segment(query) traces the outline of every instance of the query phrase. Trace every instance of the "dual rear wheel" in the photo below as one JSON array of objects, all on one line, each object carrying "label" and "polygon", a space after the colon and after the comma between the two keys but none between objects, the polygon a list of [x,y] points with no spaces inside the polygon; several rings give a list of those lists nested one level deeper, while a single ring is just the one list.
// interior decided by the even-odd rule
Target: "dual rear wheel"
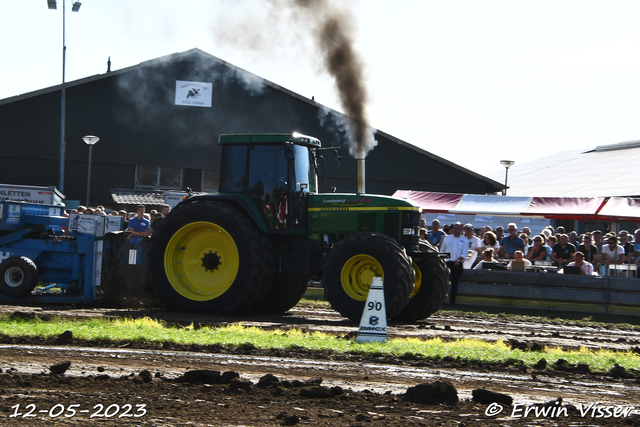
[{"label": "dual rear wheel", "polygon": [[325,293],[325,299],[330,302],[332,307],[342,315],[356,322],[360,321],[368,295],[369,288],[374,277],[381,277],[383,281],[386,313],[388,317],[392,317],[400,313],[409,300],[413,287],[414,273],[411,260],[407,255],[405,250],[391,238],[383,234],[377,233],[356,233],[348,236],[336,243],[334,249],[328,254],[323,269],[323,277],[322,281]]},{"label": "dual rear wheel", "polygon": [[150,268],[153,280],[162,299],[170,306],[181,309],[201,311],[213,314],[225,314],[280,313],[288,310],[297,304],[307,289],[309,278],[275,273],[275,258],[271,240],[257,229],[246,216],[231,206],[216,201],[195,201],[188,204],[178,206],[163,222],[151,239],[150,258]]},{"label": "dual rear wheel", "polygon": [[403,248],[388,236],[376,233],[355,233],[338,242],[328,256],[324,268],[323,284],[325,291],[325,297],[339,313],[359,323],[361,318],[373,277],[381,277],[383,281],[387,317],[395,320],[410,321],[425,319],[438,310],[445,298],[448,281],[448,269],[444,261],[437,257],[437,249],[425,241],[421,241],[418,252],[409,257]]},{"label": "dual rear wheel", "polygon": [[151,239],[150,258],[150,270],[156,286],[164,301],[177,308],[204,311],[215,314],[243,314],[253,312],[265,298],[273,281],[275,260],[270,240],[256,230],[248,218],[224,203],[202,200],[178,206],[163,222]]}]

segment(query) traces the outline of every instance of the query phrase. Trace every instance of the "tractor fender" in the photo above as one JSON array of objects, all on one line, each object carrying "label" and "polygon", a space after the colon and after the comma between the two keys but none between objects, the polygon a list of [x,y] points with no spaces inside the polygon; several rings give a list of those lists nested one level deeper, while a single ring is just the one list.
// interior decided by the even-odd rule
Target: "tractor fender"
[{"label": "tractor fender", "polygon": [[184,200],[177,205],[172,211],[178,209],[182,206],[203,201],[213,201],[226,204],[244,213],[256,227],[260,232],[266,232],[265,224],[259,213],[256,210],[255,206],[248,202],[245,198],[240,195],[231,193],[216,194],[209,194],[195,195]]}]

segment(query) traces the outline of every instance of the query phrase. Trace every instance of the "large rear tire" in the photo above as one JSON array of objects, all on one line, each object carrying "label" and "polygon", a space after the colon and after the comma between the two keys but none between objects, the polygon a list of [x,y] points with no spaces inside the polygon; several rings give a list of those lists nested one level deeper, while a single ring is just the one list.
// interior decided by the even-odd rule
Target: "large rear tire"
[{"label": "large rear tire", "polygon": [[444,259],[434,257],[430,255],[439,251],[427,241],[420,241],[419,248],[421,253],[426,255],[412,254],[413,264],[413,268],[415,273],[414,284],[414,289],[410,296],[410,301],[397,316],[394,316],[394,320],[413,321],[427,318],[432,314],[439,310],[446,297],[449,275],[449,270],[445,263]]},{"label": "large rear tire", "polygon": [[409,301],[409,295],[413,288],[413,275],[412,262],[402,247],[397,244],[395,240],[385,235],[377,233],[355,233],[337,242],[334,249],[328,254],[327,259],[323,267],[323,277],[322,282],[324,287],[326,300],[330,302],[331,306],[343,316],[357,322],[361,319],[371,283],[374,277],[383,277],[386,314],[389,319],[398,314]]},{"label": "large rear tire", "polygon": [[284,313],[296,305],[304,295],[308,287],[309,281],[309,277],[301,276],[285,276],[279,277],[277,275],[267,295],[258,308],[257,311],[261,313],[270,314]]},{"label": "large rear tire", "polygon": [[223,203],[204,200],[179,206],[167,216],[151,238],[150,257],[150,269],[154,284],[163,300],[170,306],[182,309],[191,309],[216,314],[245,314],[255,309],[266,295],[273,280],[274,258],[270,240],[256,229],[247,217],[237,210]]},{"label": "large rear tire", "polygon": [[7,259],[0,264],[0,293],[12,297],[22,297],[30,294],[35,288],[39,280],[39,276],[36,265],[29,258],[22,256],[14,256]]}]

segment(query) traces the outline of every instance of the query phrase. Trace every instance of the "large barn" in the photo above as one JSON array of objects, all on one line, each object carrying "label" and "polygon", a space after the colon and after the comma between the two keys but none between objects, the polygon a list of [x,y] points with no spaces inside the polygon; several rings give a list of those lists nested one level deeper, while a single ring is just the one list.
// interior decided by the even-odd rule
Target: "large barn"
[{"label": "large barn", "polygon": [[[218,135],[228,133],[298,132],[319,138],[324,146],[341,146],[343,158],[339,168],[332,152],[325,153],[326,186],[353,193],[356,189],[356,162],[348,153],[349,140],[341,114],[197,49],[142,62],[135,66],[66,83],[66,148],[63,192],[68,200],[84,204],[87,187],[89,147],[82,139],[85,135],[96,135],[101,139],[92,149],[91,174],[91,204],[115,204],[121,189],[145,191],[178,190],[190,187],[196,191],[216,191],[218,183],[219,159]],[[0,100],[0,124],[2,142],[0,183],[43,186],[58,185],[60,141],[61,89],[61,85]],[[481,194],[500,192],[503,185],[378,130],[375,136],[378,144],[366,159],[366,192],[390,195],[399,189]],[[127,202],[136,203],[135,196]]]}]

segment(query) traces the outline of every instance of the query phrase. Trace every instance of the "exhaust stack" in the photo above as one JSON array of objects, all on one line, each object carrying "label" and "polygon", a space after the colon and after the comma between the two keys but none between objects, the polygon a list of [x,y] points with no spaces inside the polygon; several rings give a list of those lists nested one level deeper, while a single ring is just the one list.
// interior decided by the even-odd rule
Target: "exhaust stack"
[{"label": "exhaust stack", "polygon": [[356,159],[357,165],[357,194],[364,194],[365,192],[365,160],[366,159],[362,158],[360,159]]}]

